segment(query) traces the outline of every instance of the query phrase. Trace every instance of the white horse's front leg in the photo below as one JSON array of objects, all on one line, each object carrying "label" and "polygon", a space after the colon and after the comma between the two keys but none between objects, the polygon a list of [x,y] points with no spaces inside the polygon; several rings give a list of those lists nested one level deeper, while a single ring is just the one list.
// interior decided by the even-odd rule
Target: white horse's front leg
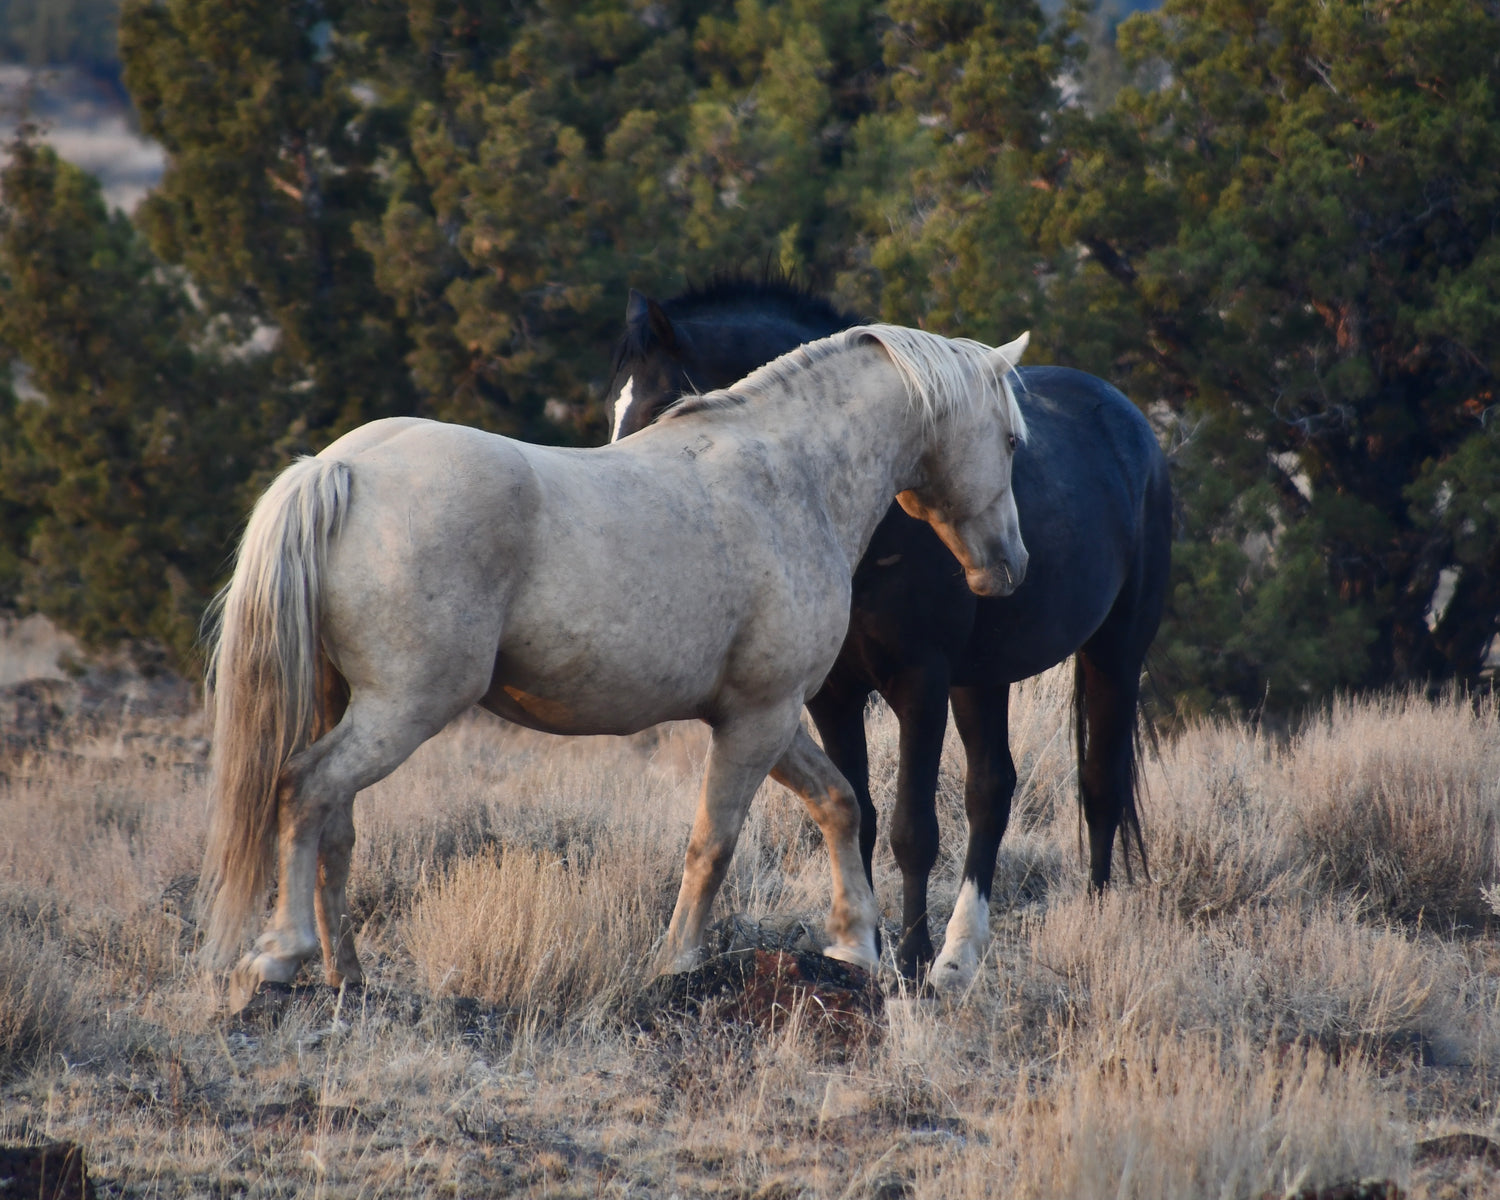
[{"label": "white horse's front leg", "polygon": [[863,868],[859,842],[861,820],[855,791],[799,723],[793,743],[772,769],[773,778],[799,795],[822,832],[830,855],[833,878],[832,906],[827,928],[831,941],[825,955],[873,971],[878,965],[875,932],[879,909]]},{"label": "white horse's front leg", "polygon": [[799,727],[800,707],[736,717],[714,729],[698,807],[685,859],[682,883],[658,963],[658,970],[664,973],[687,971],[698,965],[701,958],[704,929],[713,901],[726,872],[753,795]]}]

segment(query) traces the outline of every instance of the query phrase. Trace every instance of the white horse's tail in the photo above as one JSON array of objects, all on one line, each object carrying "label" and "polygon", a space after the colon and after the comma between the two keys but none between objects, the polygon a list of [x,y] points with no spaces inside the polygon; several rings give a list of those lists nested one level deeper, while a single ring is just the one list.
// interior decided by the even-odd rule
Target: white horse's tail
[{"label": "white horse's tail", "polygon": [[199,894],[207,905],[205,959],[211,966],[226,966],[250,922],[259,912],[274,871],[277,840],[278,779],[289,758],[307,745],[318,713],[319,611],[327,543],[340,526],[349,502],[350,474],[347,463],[318,458],[303,458],[284,471],[257,502],[241,542],[233,577],[210,610],[218,625],[209,657],[208,700],[212,739],[210,766],[210,825]]}]

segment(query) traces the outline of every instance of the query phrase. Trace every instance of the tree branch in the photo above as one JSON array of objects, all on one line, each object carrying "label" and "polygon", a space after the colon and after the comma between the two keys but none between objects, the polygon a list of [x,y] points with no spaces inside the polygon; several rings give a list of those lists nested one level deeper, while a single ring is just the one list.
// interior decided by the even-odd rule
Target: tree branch
[{"label": "tree branch", "polygon": [[1137,273],[1127,259],[1101,238],[1093,237],[1083,237],[1080,242],[1090,253],[1107,273],[1128,287],[1133,287],[1137,278]]}]

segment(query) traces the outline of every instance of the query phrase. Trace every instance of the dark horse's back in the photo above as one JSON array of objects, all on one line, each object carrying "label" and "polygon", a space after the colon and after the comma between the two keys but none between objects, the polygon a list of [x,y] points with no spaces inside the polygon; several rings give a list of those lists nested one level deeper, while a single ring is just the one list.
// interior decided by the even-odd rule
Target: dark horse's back
[{"label": "dark horse's back", "polygon": [[1030,555],[1027,578],[1012,596],[989,598],[979,604],[979,617],[988,628],[976,639],[969,670],[1010,681],[1025,679],[1063,660],[1103,626],[1123,600],[1132,613],[1129,649],[1138,660],[1156,632],[1165,598],[1170,541],[1170,489],[1166,460],[1145,416],[1116,387],[1094,376],[1067,367],[1021,368],[1021,402],[1032,436],[1016,456],[1013,480],[1024,538]]}]

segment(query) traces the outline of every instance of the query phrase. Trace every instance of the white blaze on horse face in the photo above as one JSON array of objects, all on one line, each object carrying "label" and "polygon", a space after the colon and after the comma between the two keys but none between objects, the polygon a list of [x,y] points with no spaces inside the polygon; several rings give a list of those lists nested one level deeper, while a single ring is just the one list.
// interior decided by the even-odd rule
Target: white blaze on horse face
[{"label": "white blaze on horse face", "polygon": [[968,987],[977,972],[980,956],[989,938],[989,908],[987,898],[980,896],[976,881],[964,879],[946,933],[944,948],[934,962],[930,975],[930,982],[935,989],[945,992],[960,992]]},{"label": "white blaze on horse face", "polygon": [[633,375],[627,379],[618,396],[614,406],[613,415],[613,427],[611,442],[618,441],[625,417],[633,401]]}]

